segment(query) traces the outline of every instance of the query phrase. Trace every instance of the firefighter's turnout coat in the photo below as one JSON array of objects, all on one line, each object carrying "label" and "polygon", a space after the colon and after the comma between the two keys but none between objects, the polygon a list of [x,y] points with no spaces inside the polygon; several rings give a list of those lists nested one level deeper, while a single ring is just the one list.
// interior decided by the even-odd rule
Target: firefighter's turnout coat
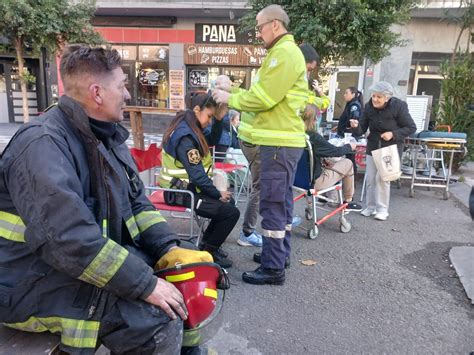
[{"label": "firefighter's turnout coat", "polygon": [[72,348],[95,348],[101,316],[101,299],[106,293],[129,299],[145,299],[157,284],[151,267],[124,247],[128,244],[140,247],[156,260],[178,243],[177,238],[160,214],[147,199],[135,165],[125,142],[128,136],[128,131],[119,124],[108,148],[93,135],[86,113],[78,103],[64,95],[58,105],[34,121],[21,127],[5,150],[0,160],[0,321],[11,327],[24,330],[61,332],[61,343]]}]

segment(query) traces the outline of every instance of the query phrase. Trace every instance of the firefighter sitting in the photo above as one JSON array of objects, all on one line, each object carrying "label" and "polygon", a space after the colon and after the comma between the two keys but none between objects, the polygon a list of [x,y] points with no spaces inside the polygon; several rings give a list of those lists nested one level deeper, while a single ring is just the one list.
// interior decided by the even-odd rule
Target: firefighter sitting
[{"label": "firefighter sitting", "polygon": [[61,59],[60,69],[66,95],[60,97],[59,104],[34,121],[21,127],[6,148],[0,161],[0,322],[9,327],[27,331],[60,333],[62,351],[69,353],[93,354],[101,342],[114,354],[150,354],[155,353],[180,354],[184,321],[187,317],[187,311],[181,294],[174,285],[153,275],[153,267],[158,260],[161,267],[170,267],[178,263],[213,262],[209,253],[180,248],[178,237],[145,196],[144,187],[125,142],[129,133],[119,122],[123,120],[124,101],[130,98],[117,50],[76,46],[66,47]]},{"label": "firefighter sitting", "polygon": [[[212,183],[212,159],[208,145],[216,145],[222,133],[222,119],[227,109],[226,105],[218,106],[211,96],[204,92],[191,92],[186,95],[186,102],[187,110],[179,112],[166,131],[163,138],[162,167],[160,175],[160,187],[174,187],[191,191],[195,197],[195,208],[198,215],[211,219],[200,244],[200,249],[207,251],[213,256],[214,262],[225,268],[232,267],[232,262],[228,257],[227,253],[222,250],[221,246],[233,229],[239,218],[240,213],[228,191],[219,191]],[[167,203],[189,207],[191,202],[188,194],[171,192],[165,192],[165,199]],[[209,125],[214,115],[216,119],[210,133],[206,138],[202,130]]]}]

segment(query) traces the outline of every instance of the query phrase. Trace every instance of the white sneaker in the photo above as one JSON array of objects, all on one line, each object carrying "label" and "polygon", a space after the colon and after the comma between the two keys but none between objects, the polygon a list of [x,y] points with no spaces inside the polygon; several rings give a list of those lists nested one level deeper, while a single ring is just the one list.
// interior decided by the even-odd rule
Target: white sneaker
[{"label": "white sneaker", "polygon": [[387,220],[387,219],[389,215],[387,212],[379,212],[375,214],[374,218],[378,220],[383,221]]},{"label": "white sneaker", "polygon": [[359,213],[363,216],[368,217],[376,215],[376,211],[370,208],[366,208],[364,209]]}]

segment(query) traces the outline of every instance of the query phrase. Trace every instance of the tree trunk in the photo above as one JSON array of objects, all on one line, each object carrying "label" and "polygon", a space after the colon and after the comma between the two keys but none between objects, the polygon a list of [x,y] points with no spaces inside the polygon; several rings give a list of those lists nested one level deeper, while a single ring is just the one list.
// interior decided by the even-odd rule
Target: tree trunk
[{"label": "tree trunk", "polygon": [[20,84],[22,96],[22,106],[24,122],[29,122],[28,100],[27,93],[27,82],[24,77],[24,69],[25,71],[23,53],[22,40],[18,36],[15,40],[15,47],[18,64],[18,68],[20,79]]}]

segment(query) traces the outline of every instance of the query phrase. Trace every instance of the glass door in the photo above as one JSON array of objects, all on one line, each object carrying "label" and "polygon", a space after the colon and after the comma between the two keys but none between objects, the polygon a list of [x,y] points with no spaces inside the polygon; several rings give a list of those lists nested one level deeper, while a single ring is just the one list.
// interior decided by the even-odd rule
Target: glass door
[{"label": "glass door", "polygon": [[347,88],[352,86],[361,90],[363,85],[363,67],[358,67],[356,68],[339,68],[337,72],[332,75],[330,81],[330,85],[329,96],[331,100],[331,104],[328,109],[326,118],[328,122],[339,119],[345,107],[345,102],[343,98],[343,94]]}]

